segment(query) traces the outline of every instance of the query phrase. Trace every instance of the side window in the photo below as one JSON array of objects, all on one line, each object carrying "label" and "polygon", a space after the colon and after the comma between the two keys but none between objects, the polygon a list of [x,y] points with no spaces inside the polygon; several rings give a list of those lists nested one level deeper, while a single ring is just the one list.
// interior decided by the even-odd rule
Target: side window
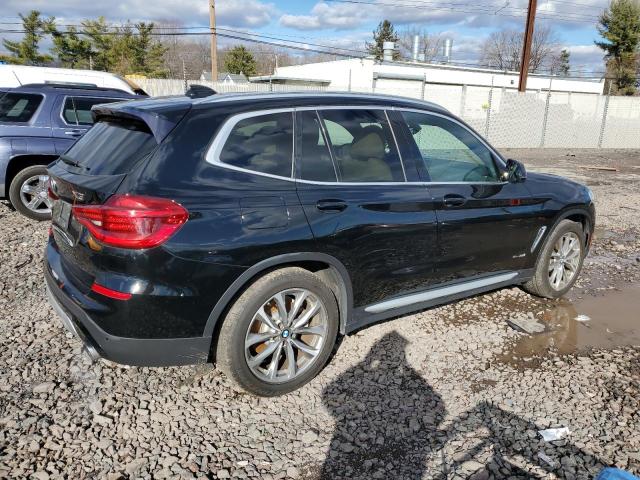
[{"label": "side window", "polygon": [[392,134],[383,110],[362,110],[356,109],[346,110],[324,110],[320,111],[327,133],[339,180],[343,182],[405,182],[405,176]]},{"label": "side window", "polygon": [[299,153],[297,157],[300,164],[299,177],[304,180],[327,182],[337,182],[337,176],[336,170],[332,160],[330,152],[324,138],[317,113],[314,111],[302,111],[297,114],[300,130],[298,137]]},{"label": "side window", "polygon": [[104,98],[76,97],[66,97],[63,109],[63,117],[67,123],[77,125],[92,125],[94,122],[91,113],[91,109],[94,105],[111,103],[123,100]]},{"label": "side window", "polygon": [[32,117],[41,103],[43,98],[42,96],[37,94],[15,93],[8,93],[0,92],[0,122],[16,122],[20,123],[29,121]]},{"label": "side window", "polygon": [[412,112],[402,112],[402,116],[420,152],[426,168],[432,181],[441,182],[489,182],[498,181],[499,174],[490,150],[468,130],[457,123],[439,116]]},{"label": "side window", "polygon": [[291,177],[292,170],[293,138],[293,117],[292,112],[265,114],[244,119],[234,125],[220,152],[219,160],[224,163],[258,172],[287,177]]}]

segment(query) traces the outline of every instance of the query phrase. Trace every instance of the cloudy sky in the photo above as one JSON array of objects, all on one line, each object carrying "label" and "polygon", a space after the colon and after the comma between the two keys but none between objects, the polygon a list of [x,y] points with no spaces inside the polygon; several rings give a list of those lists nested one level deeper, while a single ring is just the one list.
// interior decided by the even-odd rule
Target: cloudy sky
[{"label": "cloudy sky", "polygon": [[[493,31],[505,28],[524,29],[527,0],[490,0],[483,2],[468,0],[352,0],[216,0],[218,27],[227,29],[226,34],[235,35],[234,31],[257,32],[262,40],[279,43],[286,39],[296,45],[311,48],[328,45],[351,49],[356,54],[364,49],[364,44],[379,21],[385,18],[393,22],[398,30],[417,27],[433,34],[444,34],[454,40],[453,61],[472,63],[478,61],[481,41]],[[115,23],[140,20],[177,24],[186,27],[203,27],[208,25],[208,0],[106,0],[93,2],[84,0],[2,0],[0,6],[0,31],[17,27],[11,23],[18,21],[18,13],[36,9],[47,15],[55,16],[59,23],[72,24],[82,19],[103,16]],[[539,0],[537,26],[548,25],[556,30],[562,47],[567,48],[571,53],[572,69],[578,71],[599,71],[603,70],[602,53],[592,42],[599,37],[596,26],[598,16],[607,5],[608,0]],[[5,38],[12,34],[0,33]]]}]

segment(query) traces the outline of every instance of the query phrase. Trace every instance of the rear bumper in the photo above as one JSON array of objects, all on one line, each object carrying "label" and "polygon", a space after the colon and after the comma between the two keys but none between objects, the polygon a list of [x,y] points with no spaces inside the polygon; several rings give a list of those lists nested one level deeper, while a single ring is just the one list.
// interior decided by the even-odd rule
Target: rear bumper
[{"label": "rear bumper", "polygon": [[117,363],[136,366],[165,366],[199,364],[208,362],[211,343],[211,338],[205,337],[154,339],[125,338],[112,335],[102,330],[78,304],[78,297],[82,294],[63,278],[62,270],[45,261],[45,275],[48,300],[68,330],[83,341],[89,352],[94,358],[99,356]]}]

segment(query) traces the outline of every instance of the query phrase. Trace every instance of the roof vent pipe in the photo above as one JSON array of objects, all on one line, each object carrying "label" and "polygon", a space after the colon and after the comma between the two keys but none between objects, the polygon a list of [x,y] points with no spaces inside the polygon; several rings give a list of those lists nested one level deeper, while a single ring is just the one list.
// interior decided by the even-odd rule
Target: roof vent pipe
[{"label": "roof vent pipe", "polygon": [[453,40],[450,38],[446,38],[444,41],[443,50],[443,54],[445,63],[450,63],[452,48]]},{"label": "roof vent pipe", "polygon": [[414,35],[413,39],[412,52],[412,58],[414,62],[418,61],[419,52],[420,40],[420,36],[418,35]]},{"label": "roof vent pipe", "polygon": [[383,43],[383,60],[389,62],[393,60],[393,56],[395,47],[395,43],[386,41],[384,42]]}]

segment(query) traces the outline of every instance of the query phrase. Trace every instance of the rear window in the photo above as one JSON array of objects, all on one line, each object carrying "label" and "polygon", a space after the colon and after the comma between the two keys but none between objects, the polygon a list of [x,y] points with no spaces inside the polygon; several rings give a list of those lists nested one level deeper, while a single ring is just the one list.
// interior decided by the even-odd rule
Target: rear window
[{"label": "rear window", "polygon": [[104,121],[96,124],[75,144],[63,155],[63,161],[74,163],[94,175],[116,175],[130,172],[137,162],[149,154],[158,145],[150,129],[141,123],[127,122]]},{"label": "rear window", "polygon": [[33,116],[43,99],[42,95],[23,93],[7,93],[0,96],[0,122],[28,122]]}]

